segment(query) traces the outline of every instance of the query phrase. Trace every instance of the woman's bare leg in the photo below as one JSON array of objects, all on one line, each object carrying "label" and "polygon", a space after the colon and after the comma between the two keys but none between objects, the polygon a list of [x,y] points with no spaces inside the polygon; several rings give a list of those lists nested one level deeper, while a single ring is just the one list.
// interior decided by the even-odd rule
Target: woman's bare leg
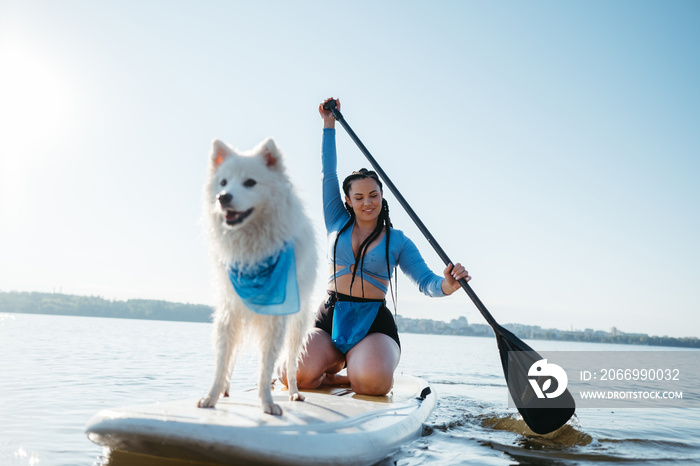
[{"label": "woman's bare leg", "polygon": [[[324,331],[318,328],[314,328],[311,333],[303,355],[299,363],[297,374],[297,384],[300,389],[314,389],[324,384],[335,385],[346,383],[348,382],[346,377],[333,375],[342,370],[345,364],[345,356],[334,345],[330,336]],[[286,385],[286,373],[282,380]]]},{"label": "woman's bare leg", "polygon": [[379,333],[374,333],[368,335],[346,353],[347,371],[352,390],[357,394],[372,395],[387,395],[393,386],[393,375],[400,359],[400,349],[397,343],[387,335]]}]

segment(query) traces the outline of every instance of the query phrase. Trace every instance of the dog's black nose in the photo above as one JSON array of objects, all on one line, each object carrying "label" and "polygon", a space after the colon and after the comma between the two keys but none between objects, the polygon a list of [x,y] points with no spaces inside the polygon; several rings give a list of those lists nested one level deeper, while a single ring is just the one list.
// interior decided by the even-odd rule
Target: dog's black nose
[{"label": "dog's black nose", "polygon": [[216,197],[221,205],[224,206],[229,205],[233,197],[230,193],[226,193],[224,194],[220,194]]}]

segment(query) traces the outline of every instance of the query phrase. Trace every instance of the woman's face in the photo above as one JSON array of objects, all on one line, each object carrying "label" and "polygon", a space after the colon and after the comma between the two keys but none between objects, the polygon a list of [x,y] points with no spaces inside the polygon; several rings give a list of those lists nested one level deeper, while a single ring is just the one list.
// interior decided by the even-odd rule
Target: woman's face
[{"label": "woman's face", "polygon": [[348,196],[346,196],[346,201],[352,208],[355,214],[357,220],[364,221],[376,221],[381,211],[383,195],[381,189],[376,181],[370,178],[362,178],[356,180],[351,183]]}]

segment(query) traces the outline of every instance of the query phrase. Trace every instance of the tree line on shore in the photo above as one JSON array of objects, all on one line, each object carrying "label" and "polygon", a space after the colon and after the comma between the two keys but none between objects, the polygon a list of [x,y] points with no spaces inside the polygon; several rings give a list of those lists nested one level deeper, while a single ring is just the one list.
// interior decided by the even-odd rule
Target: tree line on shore
[{"label": "tree line on shore", "polygon": [[[207,305],[178,303],[164,301],[135,299],[126,301],[108,300],[101,297],[70,295],[56,293],[18,292],[0,292],[0,312],[95,317],[123,318],[193,322],[212,322],[213,308]],[[651,336],[644,334],[629,334],[613,329],[609,332],[589,329],[582,331],[565,331],[518,324],[506,324],[505,327],[522,338],[552,340],[607,343],[700,348],[700,339],[692,337],[688,338],[677,338],[665,336]],[[448,322],[426,319],[413,319],[397,316],[397,325],[400,332],[415,333],[492,337],[495,333],[487,324],[469,324],[464,316]]]},{"label": "tree line on shore", "polygon": [[210,322],[213,310],[210,306],[194,304],[189,304],[152,300],[141,300],[137,299],[124,301],[108,300],[100,297],[71,295],[54,293],[24,292],[0,292],[0,312],[93,317],[103,317],[194,322]]},{"label": "tree line on shore", "polygon": [[[681,347],[686,348],[700,348],[700,339],[694,337],[678,338],[666,336],[650,336],[646,334],[626,333],[613,328],[609,332],[598,330],[587,329],[583,331],[550,329],[545,329],[538,326],[532,326],[521,324],[505,324],[504,327],[523,339],[568,341],[594,343],[629,344],[635,345]],[[400,331],[411,333],[420,333],[469,336],[484,336],[493,337],[494,333],[490,326],[485,324],[468,324],[464,317],[447,322],[437,321],[426,319],[409,319],[399,316],[397,323]]]}]

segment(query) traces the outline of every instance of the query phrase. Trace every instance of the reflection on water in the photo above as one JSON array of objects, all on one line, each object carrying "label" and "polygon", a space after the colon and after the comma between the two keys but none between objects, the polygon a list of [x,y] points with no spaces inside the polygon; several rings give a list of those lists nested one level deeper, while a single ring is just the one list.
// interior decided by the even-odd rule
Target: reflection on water
[{"label": "reflection on water", "polygon": [[589,445],[592,441],[592,437],[581,431],[577,418],[575,418],[565,425],[551,433],[542,435],[532,432],[521,418],[514,416],[505,417],[491,416],[485,416],[480,420],[483,426],[489,428],[513,432],[521,435],[520,445],[526,448],[533,449],[548,449],[559,450],[569,447]]},{"label": "reflection on water", "polygon": [[99,459],[99,464],[103,466],[192,466],[214,466],[215,463],[188,461],[183,461],[133,453],[129,453],[116,450],[110,450],[105,448],[103,457]]},{"label": "reflection on water", "polygon": [[[212,325],[204,324],[32,315],[0,314],[0,465],[110,465],[173,466],[192,463],[105,450],[89,441],[83,431],[86,421],[103,408],[181,399],[197,400],[208,389],[214,369],[214,351],[211,342]],[[427,379],[438,394],[438,406],[424,429],[424,435],[381,464],[416,465],[420,464],[557,465],[626,463],[631,464],[700,464],[697,410],[663,409],[580,409],[568,424],[550,435],[534,435],[508,406],[507,391],[495,339],[404,334],[402,361],[397,371]],[[536,341],[528,343],[539,351],[621,350],[621,345],[609,345]],[[242,357],[234,373],[233,392],[250,387],[258,364],[252,356]],[[625,346],[626,351],[651,348]]]}]

